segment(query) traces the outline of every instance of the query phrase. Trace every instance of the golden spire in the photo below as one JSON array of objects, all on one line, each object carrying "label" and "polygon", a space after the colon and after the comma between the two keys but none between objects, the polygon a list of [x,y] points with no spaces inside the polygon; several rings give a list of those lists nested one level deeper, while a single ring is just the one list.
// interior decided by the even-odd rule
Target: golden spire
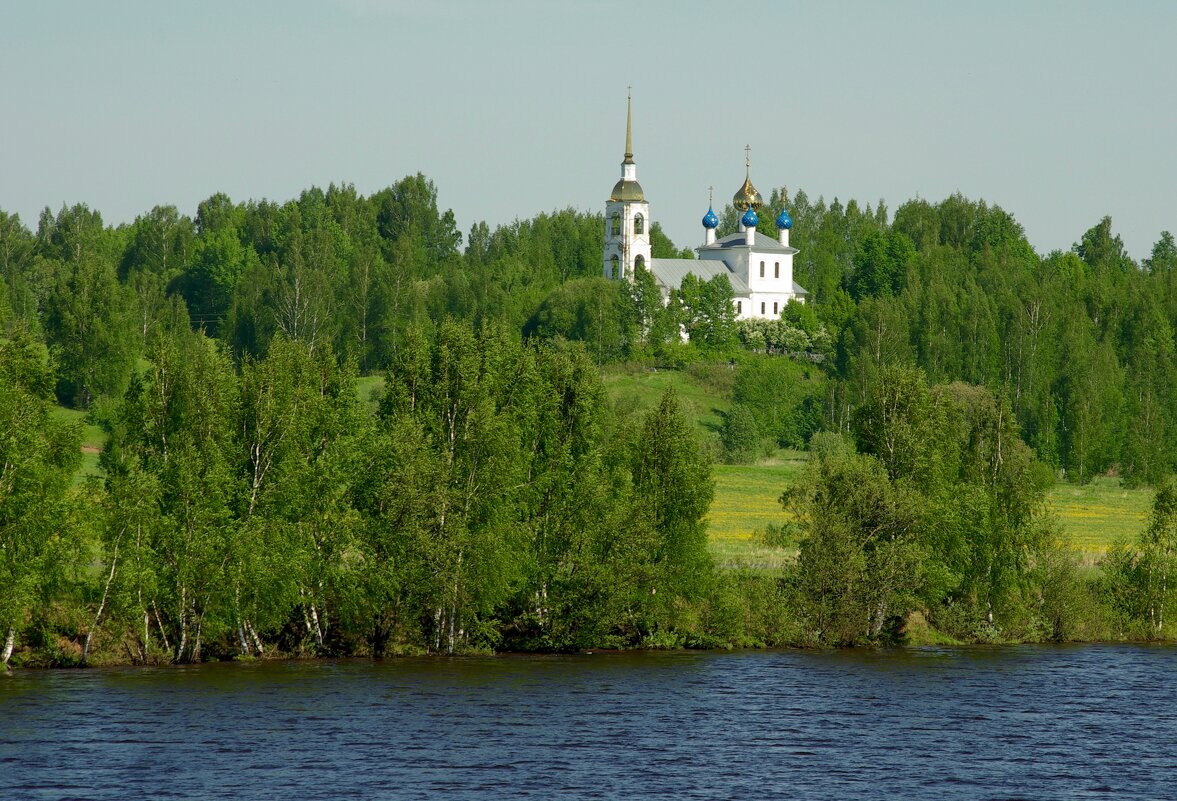
[{"label": "golden spire", "polygon": [[630,164],[634,163],[633,158],[632,135],[631,116],[632,118],[632,86],[627,86],[627,114],[626,141],[624,157],[624,164]]}]

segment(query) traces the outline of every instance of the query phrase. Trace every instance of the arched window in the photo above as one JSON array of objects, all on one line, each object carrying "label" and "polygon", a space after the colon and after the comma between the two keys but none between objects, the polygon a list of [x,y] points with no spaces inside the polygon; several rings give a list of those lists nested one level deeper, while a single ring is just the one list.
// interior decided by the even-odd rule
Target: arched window
[{"label": "arched window", "polygon": [[761,278],[765,277],[765,262],[761,260],[760,264],[759,275]]},{"label": "arched window", "polygon": [[621,234],[621,217],[619,213],[615,212],[612,216],[611,221],[611,232],[614,237]]},{"label": "arched window", "polygon": [[776,261],[774,269],[774,277],[780,279],[780,263]]},{"label": "arched window", "polygon": [[634,235],[642,235],[644,232],[644,217],[639,212],[634,219]]},{"label": "arched window", "polygon": [[775,315],[779,314],[778,302],[774,302],[774,310],[773,314]]},{"label": "arched window", "polygon": [[644,256],[638,254],[635,258],[635,271],[639,269],[645,269],[645,261]]},{"label": "arched window", "polygon": [[620,278],[619,267],[619,258],[615,253],[611,259],[611,263],[610,278]]}]

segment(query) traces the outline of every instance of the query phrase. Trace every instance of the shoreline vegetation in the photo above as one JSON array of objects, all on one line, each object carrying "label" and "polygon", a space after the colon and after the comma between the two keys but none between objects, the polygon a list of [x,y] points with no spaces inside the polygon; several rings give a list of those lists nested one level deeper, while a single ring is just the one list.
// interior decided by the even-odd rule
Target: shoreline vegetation
[{"label": "shoreline vegetation", "polygon": [[[630,285],[599,279],[603,218],[567,209],[491,230],[478,223],[464,239],[420,174],[367,198],[344,186],[309,190],[286,204],[208,199],[192,220],[165,206],[117,228],[83,205],[42,214],[35,231],[0,211],[0,664],[21,667],[188,663],[214,660],[685,648],[862,647],[920,644],[1173,640],[1177,568],[1177,246],[1166,232],[1143,265],[1129,260],[1105,217],[1069,253],[1035,254],[1007,212],[959,197],[906,203],[895,212],[774,191],[768,206],[794,216],[798,280],[813,289],[810,305],[789,304],[778,321],[736,322],[726,282],[687,282],[664,303],[646,271]],[[681,254],[653,225],[655,256]]]}]

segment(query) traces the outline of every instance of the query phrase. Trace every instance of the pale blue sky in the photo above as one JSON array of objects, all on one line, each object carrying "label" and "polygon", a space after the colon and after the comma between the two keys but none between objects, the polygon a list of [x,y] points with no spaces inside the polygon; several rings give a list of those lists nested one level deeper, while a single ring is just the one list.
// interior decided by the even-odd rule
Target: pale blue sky
[{"label": "pale blue sky", "polygon": [[567,206],[599,211],[620,171],[627,83],[634,86],[636,162],[654,216],[679,245],[698,245],[711,183],[720,207],[743,182],[743,145],[752,145],[752,179],[765,195],[774,186],[895,207],[915,195],[936,201],[955,191],[998,204],[1015,214],[1039,251],[1068,247],[1106,213],[1134,256],[1145,258],[1162,229],[1177,231],[1177,2],[793,3],[596,2],[339,0],[288,2],[29,2],[0,4],[0,205],[34,227],[40,208],[85,201],[111,222],[129,221],[157,204],[175,204],[188,215],[211,193],[285,201],[309,185],[348,181],[367,194],[419,170],[436,182],[443,207],[453,207],[464,234],[480,218],[496,224]]}]

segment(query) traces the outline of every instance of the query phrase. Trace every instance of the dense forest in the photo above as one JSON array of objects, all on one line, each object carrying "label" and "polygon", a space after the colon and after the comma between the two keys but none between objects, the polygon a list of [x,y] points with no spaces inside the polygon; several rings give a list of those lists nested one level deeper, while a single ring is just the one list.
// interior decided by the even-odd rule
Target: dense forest
[{"label": "dense forest", "polygon": [[[286,204],[211,196],[191,218],[159,206],[127,225],[110,226],[83,204],[42,213],[35,230],[0,210],[0,627],[4,664],[150,663],[236,657],[632,647],[873,644],[903,641],[916,618],[956,642],[1170,636],[1176,596],[1168,582],[1177,560],[1177,361],[1177,242],[1165,231],[1142,264],[1131,260],[1105,217],[1066,250],[1037,255],[1009,212],[961,197],[875,207],[773,191],[762,225],[786,207],[794,219],[795,280],[810,290],[810,304],[789,304],[779,320],[736,323],[727,282],[688,280],[664,305],[648,272],[629,285],[601,279],[603,216],[569,209],[463,235],[422,174],[365,197],[349,186],[312,189]],[[780,446],[810,450],[803,482],[782,489],[782,535],[797,545],[797,559],[781,573],[716,568],[708,554],[704,518],[711,499],[711,460],[746,461]],[[1108,473],[1157,490],[1150,526],[1091,566],[1063,542],[1042,501],[1053,480],[1083,482]],[[648,413],[610,404],[599,370],[617,363],[640,369],[722,366],[732,372],[732,405],[713,441],[700,441],[672,393]],[[107,433],[101,481],[75,482],[80,431],[55,411],[59,405],[81,410]],[[688,255],[653,226],[654,256]],[[358,377],[384,376],[378,396],[361,397]],[[719,235],[735,230],[735,210],[726,209]]]}]

